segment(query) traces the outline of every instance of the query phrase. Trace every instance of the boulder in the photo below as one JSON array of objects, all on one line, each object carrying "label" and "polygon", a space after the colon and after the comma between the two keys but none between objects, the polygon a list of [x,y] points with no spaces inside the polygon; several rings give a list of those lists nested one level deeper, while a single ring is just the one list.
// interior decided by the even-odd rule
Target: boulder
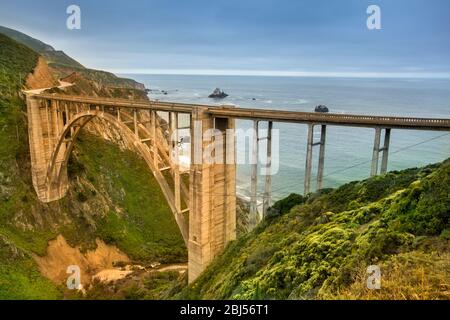
[{"label": "boulder", "polygon": [[327,108],[325,105],[318,105],[315,109],[314,111],[316,112],[320,112],[324,113],[329,112],[328,106]]},{"label": "boulder", "polygon": [[224,98],[228,96],[228,94],[227,94],[219,88],[216,88],[209,96],[209,98]]}]

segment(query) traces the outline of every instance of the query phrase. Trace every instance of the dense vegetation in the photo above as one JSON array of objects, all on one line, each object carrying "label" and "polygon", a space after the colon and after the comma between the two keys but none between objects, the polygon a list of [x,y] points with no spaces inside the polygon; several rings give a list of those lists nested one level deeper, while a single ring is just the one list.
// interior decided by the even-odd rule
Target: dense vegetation
[{"label": "dense vegetation", "polygon": [[[183,291],[178,297],[200,299],[309,299],[366,298],[405,299],[450,299],[450,293],[450,177],[450,159],[442,164],[390,173],[363,181],[350,183],[335,190],[328,189],[304,199],[294,194],[273,206],[283,214],[271,217],[252,232],[230,244],[221,256],[217,258],[198,280]],[[382,273],[382,290],[368,290],[366,286],[366,268],[370,265],[379,265]]]},{"label": "dense vegetation", "polygon": [[174,219],[161,191],[145,163],[132,152],[120,150],[118,146],[87,134],[83,135],[77,145],[69,165],[70,187],[68,194],[64,199],[44,205],[37,198],[32,185],[31,177],[25,102],[19,93],[27,74],[32,71],[37,62],[38,54],[21,44],[0,34],[0,212],[0,299],[42,299],[62,297],[62,288],[41,276],[32,254],[44,255],[49,241],[61,233],[72,246],[79,245],[84,250],[94,248],[97,237],[108,243],[115,244],[133,260],[144,265],[151,262],[186,262],[186,249]]}]

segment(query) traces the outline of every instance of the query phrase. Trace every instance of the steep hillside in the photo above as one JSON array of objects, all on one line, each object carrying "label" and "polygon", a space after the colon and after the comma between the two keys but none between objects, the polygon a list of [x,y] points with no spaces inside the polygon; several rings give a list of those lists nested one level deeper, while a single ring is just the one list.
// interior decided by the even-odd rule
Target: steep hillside
[{"label": "steep hillside", "polygon": [[122,88],[130,88],[144,91],[146,86],[131,79],[121,78],[111,73],[99,70],[95,70],[86,68],[78,62],[61,51],[56,50],[51,46],[27,35],[15,30],[1,26],[0,27],[0,33],[5,35],[28,47],[45,58],[54,72],[61,78],[64,78],[74,72],[79,72],[86,78],[103,86],[106,86]]},{"label": "steep hillside", "polygon": [[49,63],[55,63],[78,68],[83,68],[83,66],[79,63],[70,57],[66,55],[63,51],[57,51],[51,46],[41,41],[15,30],[6,27],[0,26],[0,33],[1,33],[32,49],[34,52],[38,53],[44,57]]},{"label": "steep hillside", "polygon": [[[363,181],[350,183],[335,190],[324,190],[305,199],[299,196],[291,196],[277,203],[271,213],[283,213],[273,216],[253,231],[228,246],[224,253],[214,261],[198,280],[175,297],[201,299],[355,299],[450,299],[450,158],[442,164],[390,173]],[[370,265],[379,265],[382,277],[380,290],[369,290],[366,286],[366,268]]]},{"label": "steep hillside", "polygon": [[38,60],[38,55],[27,47],[16,42],[1,34],[0,35],[0,98],[4,101],[18,95],[27,76],[33,72]]},{"label": "steep hillside", "polygon": [[0,232],[0,299],[35,299],[60,298],[67,293],[60,282],[52,282],[44,277],[40,266],[60,267],[59,273],[65,273],[65,265],[51,264],[53,260],[47,251],[48,242],[62,235],[73,249],[77,247],[81,254],[86,254],[97,248],[99,242],[115,246],[133,262],[145,266],[156,261],[162,263],[185,262],[187,258],[184,242],[162,193],[144,161],[131,152],[121,150],[118,146],[91,135],[84,134],[77,145],[69,164],[70,188],[65,199],[47,204],[40,204],[32,188],[25,103],[18,92],[24,86],[27,75],[35,69],[39,58],[39,54],[0,33]]}]

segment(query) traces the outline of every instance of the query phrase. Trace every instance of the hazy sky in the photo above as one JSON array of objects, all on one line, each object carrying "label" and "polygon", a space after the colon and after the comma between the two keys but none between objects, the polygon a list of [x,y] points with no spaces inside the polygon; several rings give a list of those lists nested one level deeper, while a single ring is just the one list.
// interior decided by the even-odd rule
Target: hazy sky
[{"label": "hazy sky", "polygon": [[[450,76],[450,0],[290,0],[163,0],[157,1],[131,0],[85,1],[27,0],[1,0],[0,5],[0,24],[26,33],[64,51],[86,66],[122,73],[146,72],[191,73],[195,72],[208,73],[344,75],[348,74],[377,75],[388,73],[392,75],[413,74]],[[74,3],[81,7],[81,30],[67,30],[66,25],[66,7]],[[368,30],[366,9],[371,3],[381,7],[382,30]]]}]

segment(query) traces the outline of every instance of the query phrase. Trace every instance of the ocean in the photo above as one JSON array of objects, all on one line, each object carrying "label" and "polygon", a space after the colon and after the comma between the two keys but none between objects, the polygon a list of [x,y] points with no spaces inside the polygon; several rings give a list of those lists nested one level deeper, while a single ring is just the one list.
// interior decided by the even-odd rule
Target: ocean
[{"label": "ocean", "polygon": [[[218,105],[223,104],[232,104],[237,106],[298,111],[313,111],[317,105],[326,105],[334,113],[450,118],[450,79],[404,79],[277,77],[229,76],[163,75],[123,74],[145,84],[147,88],[151,89],[150,98],[168,101]],[[369,128],[356,128],[327,126],[327,136],[324,181],[324,187],[336,187],[347,182],[368,178],[370,171],[374,134],[374,130]],[[392,130],[388,169],[389,171],[421,166],[442,161],[450,157],[450,132],[432,132],[409,130]],[[272,177],[274,201],[293,193],[303,193],[305,162],[307,126],[299,124],[286,124],[274,123],[274,129],[279,129],[278,172]],[[237,191],[239,195],[246,198],[249,194],[250,178],[250,165],[238,165],[237,184]],[[217,86],[230,95],[219,101],[207,97]],[[317,169],[318,148],[314,148],[312,188],[315,189],[315,176]],[[238,128],[246,129],[252,126],[251,121],[238,120],[236,124]],[[258,176],[258,193],[262,194],[263,190],[264,176]],[[315,140],[319,140],[319,128],[316,128]],[[264,143],[261,142],[260,152],[265,153]]]}]

